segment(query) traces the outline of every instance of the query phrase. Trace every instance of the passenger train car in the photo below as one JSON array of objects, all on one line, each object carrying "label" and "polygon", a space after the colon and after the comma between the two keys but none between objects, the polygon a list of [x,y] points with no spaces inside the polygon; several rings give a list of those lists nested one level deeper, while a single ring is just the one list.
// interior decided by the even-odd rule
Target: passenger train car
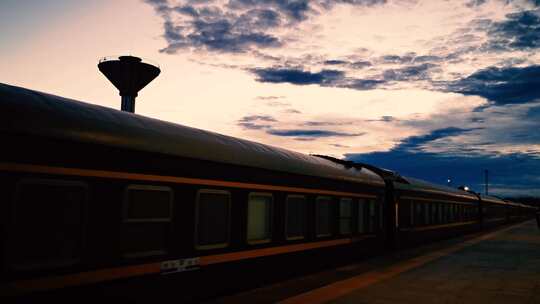
[{"label": "passenger train car", "polygon": [[396,173],[364,164],[353,163],[324,156],[306,155],[282,149],[17,87],[0,84],[0,132],[3,140],[0,168],[0,295],[12,297],[82,295],[129,297],[139,299],[155,299],[156,294],[172,293],[180,300],[201,298],[251,284],[258,284],[387,250],[452,236],[527,218],[534,212],[533,208],[400,176]]}]

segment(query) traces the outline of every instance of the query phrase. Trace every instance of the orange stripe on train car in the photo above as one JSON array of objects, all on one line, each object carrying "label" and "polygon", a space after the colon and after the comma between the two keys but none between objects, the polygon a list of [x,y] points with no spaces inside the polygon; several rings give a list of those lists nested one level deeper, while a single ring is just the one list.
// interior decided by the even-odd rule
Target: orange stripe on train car
[{"label": "orange stripe on train car", "polygon": [[303,193],[321,194],[367,198],[376,198],[375,195],[348,192],[317,189],[259,184],[227,181],[204,179],[169,176],[123,172],[88,169],[58,167],[13,163],[0,163],[0,170],[7,171],[34,173],[62,175],[106,178],[145,181],[170,182],[170,183],[189,184],[208,186],[213,186],[239,188],[260,190],[279,191]]},{"label": "orange stripe on train car", "polygon": [[[10,283],[6,286],[0,288],[0,295],[14,295],[26,293],[34,291],[41,291],[66,287],[83,285],[96,283],[131,277],[160,273],[161,269],[161,262],[147,264],[106,269],[59,276],[17,281]],[[205,256],[200,256],[200,265],[202,266],[220,263],[230,262],[259,257],[295,252],[312,249],[335,246],[355,242],[348,238],[340,239],[308,243],[290,245],[237,252]]]},{"label": "orange stripe on train car", "polygon": [[206,256],[200,256],[200,265],[207,265],[219,263],[235,261],[239,260],[287,253],[332,246],[352,243],[351,239],[338,239],[336,240],[332,240],[313,243],[307,243],[292,245],[275,247],[253,250]]},{"label": "orange stripe on train car", "polygon": [[1,290],[1,294],[13,295],[35,291],[41,291],[66,287],[90,284],[143,275],[160,273],[160,263],[151,263],[149,264],[121,267],[84,272],[74,274],[27,280],[16,281],[9,284]]},{"label": "orange stripe on train car", "polygon": [[420,231],[435,230],[444,228],[448,228],[462,226],[470,225],[474,224],[478,224],[479,222],[475,220],[470,220],[472,221],[461,222],[446,224],[433,225],[427,226],[413,227],[409,227],[399,228],[400,231],[415,231],[413,232]]}]

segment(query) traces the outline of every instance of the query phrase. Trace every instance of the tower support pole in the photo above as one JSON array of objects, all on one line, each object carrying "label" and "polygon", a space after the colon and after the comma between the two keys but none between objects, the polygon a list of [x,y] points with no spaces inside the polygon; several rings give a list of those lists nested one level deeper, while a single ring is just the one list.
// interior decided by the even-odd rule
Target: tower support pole
[{"label": "tower support pole", "polygon": [[121,96],[121,110],[124,111],[134,113],[135,111],[135,97],[133,96]]}]

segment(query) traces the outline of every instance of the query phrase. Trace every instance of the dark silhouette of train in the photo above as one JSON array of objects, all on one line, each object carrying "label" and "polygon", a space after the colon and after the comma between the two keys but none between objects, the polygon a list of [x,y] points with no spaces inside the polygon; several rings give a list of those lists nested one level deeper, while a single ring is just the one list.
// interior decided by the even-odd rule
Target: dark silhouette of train
[{"label": "dark silhouette of train", "polygon": [[261,144],[0,83],[0,131],[2,142],[0,165],[0,296],[68,296],[80,300],[100,296],[155,300],[165,295],[173,295],[182,300],[203,299],[211,295],[251,284],[259,284],[298,273],[337,264],[347,260],[532,218],[537,209],[527,206],[402,176],[383,169],[324,156],[307,155]]}]

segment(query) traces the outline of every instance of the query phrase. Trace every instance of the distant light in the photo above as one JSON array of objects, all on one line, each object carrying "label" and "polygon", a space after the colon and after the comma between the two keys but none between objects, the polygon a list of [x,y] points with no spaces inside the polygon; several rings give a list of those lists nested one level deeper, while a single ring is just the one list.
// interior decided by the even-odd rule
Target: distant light
[{"label": "distant light", "polygon": [[469,187],[465,186],[464,189],[465,191],[469,191]]},{"label": "distant light", "polygon": [[447,183],[451,183],[451,179],[449,179],[448,178]]}]

